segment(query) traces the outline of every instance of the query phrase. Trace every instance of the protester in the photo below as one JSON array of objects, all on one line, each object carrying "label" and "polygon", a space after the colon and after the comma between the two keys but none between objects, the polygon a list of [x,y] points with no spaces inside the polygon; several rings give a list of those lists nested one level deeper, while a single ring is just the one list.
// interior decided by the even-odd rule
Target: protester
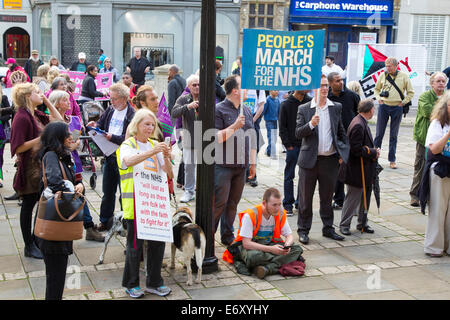
[{"label": "protester", "polygon": [[429,150],[420,189],[420,197],[423,212],[424,208],[424,204],[428,198],[429,211],[424,244],[424,251],[428,256],[435,257],[442,257],[444,252],[450,253],[450,220],[449,213],[450,191],[450,180],[449,176],[450,168],[449,152],[450,148],[449,142],[450,136],[450,93],[445,93],[438,101],[434,108],[430,118],[431,122],[427,132],[425,145]]},{"label": "protester", "polygon": [[[84,194],[84,187],[81,181],[76,180],[70,153],[75,147],[73,140],[66,123],[57,121],[59,122],[50,123],[44,130],[41,137],[40,158],[43,164],[48,187],[54,193],[59,191],[64,192],[74,191],[80,194]],[[39,247],[42,252],[45,265],[46,277],[46,285],[45,300],[62,300],[64,290],[68,258],[73,252],[73,241],[52,241],[46,240],[36,237]],[[74,190],[69,189],[65,181],[64,176],[61,171],[60,162],[68,180],[74,185]],[[44,191],[44,186],[41,182],[40,191]]]},{"label": "protester", "polygon": [[[97,122],[91,121],[86,126],[95,127],[104,130],[106,139],[117,145],[121,145],[125,139],[126,132],[127,128],[135,113],[133,107],[128,103],[129,93],[129,89],[123,84],[118,83],[113,85],[109,88],[111,105],[105,111]],[[100,209],[100,224],[97,230],[101,232],[111,228],[112,218],[114,213],[117,187],[119,184],[120,177],[115,153],[105,157],[103,175],[102,188],[103,194]]]},{"label": "protester", "polygon": [[[23,201],[20,214],[20,225],[25,246],[24,253],[25,257],[33,257],[38,259],[42,259],[42,254],[36,246],[32,234],[32,219],[33,209],[39,198],[40,168],[36,155],[40,142],[39,135],[50,121],[57,120],[61,121],[62,119],[59,113],[46,97],[42,94],[37,86],[31,83],[24,83],[15,85],[12,91],[12,99],[17,111],[14,117],[11,130],[11,156],[17,155],[18,161],[18,166],[13,186]],[[50,115],[46,115],[35,108],[43,103],[49,108]]]},{"label": "protester", "polygon": [[60,70],[66,70],[66,68],[61,64],[60,63],[57,57],[55,56],[51,56],[50,60],[49,61],[49,66],[51,67],[55,66],[56,67]]},{"label": "protester", "polygon": [[332,72],[337,72],[344,80],[346,77],[346,75],[343,69],[339,66],[334,63],[335,59],[333,56],[326,56],[326,60],[325,58],[326,63],[323,67],[322,65],[322,75],[323,73],[326,77],[327,76]]},{"label": "protester", "polygon": [[[345,132],[346,132],[350,124],[353,119],[358,113],[358,105],[360,101],[360,97],[355,93],[351,91],[346,88],[342,79],[339,73],[335,72],[329,73],[327,78],[330,86],[328,97],[328,99],[334,102],[339,102],[342,106],[341,118]],[[343,204],[345,196],[344,183],[338,180],[336,183],[336,186],[333,199],[333,209],[342,209]]]},{"label": "protester", "polygon": [[62,77],[66,80],[67,90],[68,93],[73,94],[75,92],[76,86],[75,82],[71,80],[69,75],[66,73],[64,73],[60,76]]},{"label": "protester", "polygon": [[[155,114],[158,114],[158,106],[159,108],[158,96],[156,92],[153,87],[146,85],[142,85],[139,89],[136,96],[132,99],[132,103],[136,106],[137,109],[141,109],[143,108],[147,109],[151,111]],[[162,133],[162,127],[160,122],[158,120],[157,124],[159,129],[157,139],[160,142],[164,141],[164,137]]]},{"label": "protester", "polygon": [[[279,273],[280,267],[289,263],[300,260],[303,249],[298,245],[294,245],[294,239],[287,219],[285,210],[281,210],[281,194],[276,188],[270,188],[265,191],[262,203],[253,208],[239,213],[239,229],[236,237],[233,242],[223,254],[223,260],[234,264],[238,273],[249,275],[252,270],[260,280],[266,276]],[[233,256],[232,252],[239,252],[240,254]],[[281,237],[285,237],[285,242]]]},{"label": "protester", "polygon": [[50,69],[50,65],[44,64],[38,68],[35,76],[34,77],[32,82],[35,83],[44,94],[50,89],[50,85],[47,79],[48,73]]},{"label": "protester", "polygon": [[60,71],[59,69],[55,67],[51,67],[47,75],[47,79],[48,83],[52,84],[55,78],[60,77]]},{"label": "protester", "polygon": [[[374,233],[373,229],[367,225],[367,217],[364,217],[364,209],[369,209],[373,181],[375,176],[376,162],[380,154],[380,149],[375,149],[370,128],[368,122],[373,116],[375,112],[375,107],[372,99],[367,99],[360,102],[358,108],[359,113],[351,122],[348,128],[347,134],[350,146],[350,151],[348,161],[345,166],[341,166],[340,177],[347,186],[347,192],[343,205],[340,226],[340,232],[345,235],[351,235],[350,228],[352,217],[356,212],[358,215],[358,219],[357,230],[363,230],[367,233]],[[363,194],[365,186],[365,197]],[[366,205],[363,204],[366,200]]]},{"label": "protester", "polygon": [[118,70],[112,66],[111,59],[108,57],[106,57],[103,62],[104,63],[104,67],[98,69],[100,70],[99,73],[113,73],[113,81],[114,83],[118,82],[120,78],[119,75]]},{"label": "protester", "polygon": [[[77,131],[79,137],[82,127],[82,122],[80,118],[76,116],[68,115],[67,112],[70,112],[71,106],[69,93],[63,90],[53,90],[49,97],[50,102],[54,105],[68,126],[69,132],[72,134]],[[86,240],[88,240],[103,242],[105,237],[96,230],[89,209],[87,201],[84,207],[84,213],[83,217],[84,221],[84,227],[86,231]],[[75,182],[82,182],[82,173],[83,171],[82,162],[76,149],[80,146],[80,141],[78,138],[74,143],[75,149],[71,152],[73,161],[75,165]]]},{"label": "protester", "polygon": [[54,90],[61,90],[67,92],[69,95],[70,108],[65,113],[69,116],[77,116],[80,120],[82,124],[82,119],[80,111],[80,108],[73,95],[68,88],[67,80],[63,77],[56,77],[53,81],[49,91],[45,94],[48,98]]},{"label": "protester", "polygon": [[[216,162],[215,169],[214,204],[214,210],[213,214],[214,224],[214,232],[216,231],[220,220],[221,222],[221,242],[226,245],[232,243],[234,238],[233,229],[233,223],[235,219],[238,204],[241,198],[246,178],[246,168],[249,167],[249,174],[248,178],[252,179],[256,173],[256,138],[253,123],[253,118],[249,109],[244,106],[240,105],[241,96],[240,77],[233,75],[226,78],[224,85],[226,94],[226,99],[222,102],[216,105],[215,118],[215,126],[218,131],[217,136],[217,143],[215,151]],[[240,112],[243,107],[243,114]],[[232,152],[231,157],[228,153]]]},{"label": "protester", "polygon": [[[259,152],[260,147],[264,144],[260,129],[261,115],[264,110],[264,106],[266,102],[266,95],[264,90],[244,90],[244,103],[250,110],[253,117],[254,126],[257,136],[257,155]],[[250,186],[255,187],[258,185],[257,178],[256,174],[252,179],[247,179],[246,182],[249,182]],[[249,175],[249,168],[247,168],[247,175]]]},{"label": "protester", "polygon": [[272,158],[276,158],[276,147],[277,137],[278,121],[278,117],[280,110],[280,102],[278,98],[278,91],[272,90],[267,98],[262,115],[263,115],[265,122],[267,131],[268,145],[266,149],[266,155]]},{"label": "protester", "polygon": [[3,186],[3,182],[4,178],[3,173],[3,167],[4,159],[3,157],[5,144],[9,138],[6,134],[6,130],[10,128],[9,119],[10,121],[12,115],[14,111],[14,107],[11,107],[7,96],[3,94],[2,87],[0,84],[0,98],[1,96],[0,103],[0,188],[4,187]]},{"label": "protester", "polygon": [[[390,119],[389,151],[388,158],[390,164],[390,168],[397,169],[396,160],[396,151],[398,134],[403,113],[403,106],[412,100],[414,93],[411,81],[408,74],[398,70],[398,63],[397,59],[393,57],[386,58],[385,64],[387,71],[381,74],[377,81],[374,91],[375,96],[379,104],[376,129],[376,136],[374,141],[376,148],[381,148],[384,135],[389,117]],[[404,96],[403,100],[398,90],[388,81],[388,77],[393,80]]]},{"label": "protester", "polygon": [[97,67],[93,65],[89,65],[86,71],[86,77],[83,79],[81,93],[79,100],[80,105],[84,105],[82,104],[89,101],[94,101],[96,97],[104,97],[108,95],[99,91],[97,91],[95,80],[96,77],[98,73],[98,71]]},{"label": "protester", "polygon": [[104,68],[104,62],[107,57],[104,53],[104,50],[103,49],[99,49],[98,53],[99,57],[97,62],[98,64],[98,69],[100,70]]},{"label": "protester", "polygon": [[284,174],[284,192],[283,207],[287,212],[287,216],[292,216],[294,202],[297,209],[298,207],[298,198],[300,190],[298,189],[297,193],[294,197],[294,185],[295,171],[300,150],[301,144],[301,140],[296,138],[295,134],[297,114],[298,112],[299,106],[311,101],[311,97],[309,97],[306,90],[296,90],[293,94],[289,95],[287,99],[280,105],[279,126],[279,133],[282,143],[287,150],[286,155]]},{"label": "protester", "polygon": [[185,87],[186,87],[186,81],[179,73],[179,69],[177,65],[172,65],[169,69],[169,73],[168,80],[169,78],[168,89],[168,110],[170,114],[172,111],[172,109],[175,104],[176,100],[180,97],[183,92]]},{"label": "protester", "polygon": [[365,96],[360,83],[359,81],[351,81],[347,83],[347,88],[352,91],[356,93],[360,98],[361,99]]},{"label": "protester", "polygon": [[124,72],[122,75],[121,82],[130,89],[130,92],[129,101],[134,108],[136,109],[136,106],[131,102],[134,97],[135,97],[139,87],[140,86],[133,83],[133,79],[130,73],[128,72]]},{"label": "protester", "polygon": [[14,72],[19,71],[23,72],[24,73],[26,77],[26,81],[29,82],[31,81],[30,78],[23,68],[17,64],[16,60],[13,58],[9,58],[5,63],[8,68],[5,77],[1,79],[5,83],[6,87],[6,88],[10,88],[14,85],[12,85],[12,81],[11,79]]},{"label": "protester", "polygon": [[[121,180],[121,187],[123,194],[122,202],[123,206],[123,218],[126,222],[127,226],[127,234],[126,257],[122,283],[130,297],[135,298],[139,298],[143,296],[145,292],[140,288],[139,281],[139,276],[140,260],[143,250],[144,240],[137,239],[136,232],[134,197],[133,168],[149,158],[152,158],[159,174],[166,173],[170,179],[173,178],[172,168],[170,158],[170,150],[164,142],[157,143],[154,139],[157,135],[158,126],[155,114],[146,109],[139,109],[128,127],[129,138],[123,142],[117,151],[117,155]],[[165,242],[146,240],[147,244],[147,272],[146,287],[145,291],[162,296],[168,295],[171,291],[164,283],[161,273],[162,264],[164,256]]]},{"label": "protester", "polygon": [[215,97],[216,104],[224,100],[226,96],[225,92],[221,85],[220,73],[222,69],[222,65],[217,59],[215,63],[216,68],[216,72],[215,91]]},{"label": "protester", "polygon": [[185,171],[185,182],[184,186],[185,190],[184,195],[180,198],[180,202],[185,203],[195,199],[196,165],[197,162],[196,155],[195,140],[199,138],[194,136],[194,124],[197,119],[198,121],[198,110],[199,104],[198,99],[200,90],[199,85],[199,77],[196,75],[191,75],[187,80],[187,85],[190,91],[189,94],[180,96],[177,100],[172,110],[171,117],[174,118],[182,118],[183,124],[183,159]]},{"label": "protester", "polygon": [[84,52],[80,52],[78,55],[78,61],[74,62],[71,67],[70,69],[71,71],[84,72],[82,73],[86,72],[87,69],[90,64],[86,61],[86,55]]},{"label": "protester", "polygon": [[134,48],[134,57],[130,59],[130,60],[126,66],[126,70],[130,73],[133,79],[133,84],[143,85],[145,82],[145,74],[149,72],[152,68],[152,64],[150,62],[147,58],[142,56],[142,50],[139,48]]},{"label": "protester", "polygon": [[427,133],[430,123],[430,116],[436,103],[440,97],[444,94],[448,80],[447,76],[441,72],[436,72],[431,76],[430,81],[431,89],[421,94],[419,98],[416,119],[413,131],[413,137],[416,142],[416,153],[414,165],[414,170],[413,181],[410,190],[411,206],[417,207],[420,206],[418,192],[422,178],[425,162],[425,156],[426,152],[425,143]]},{"label": "protester", "polygon": [[232,73],[234,75],[241,75],[242,57],[240,56],[238,56],[233,64]]},{"label": "protester", "polygon": [[316,183],[319,182],[320,209],[320,216],[323,222],[322,235],[335,240],[344,240],[344,238],[336,233],[333,226],[334,216],[332,205],[332,199],[338,174],[339,162],[347,163],[349,149],[348,140],[341,120],[342,104],[330,101],[328,97],[329,84],[326,76],[322,75],[320,88],[316,94],[316,98],[300,107],[297,116],[296,137],[303,140],[298,160],[300,168],[299,179],[300,196],[299,201],[298,229],[299,241],[306,244],[310,241],[308,235],[312,225],[313,209],[312,204]]},{"label": "protester", "polygon": [[26,62],[24,66],[25,71],[28,75],[30,79],[30,82],[33,82],[33,78],[37,75],[37,71],[40,66],[44,64],[42,60],[39,58],[39,54],[38,50],[32,50],[31,55],[31,56]]}]

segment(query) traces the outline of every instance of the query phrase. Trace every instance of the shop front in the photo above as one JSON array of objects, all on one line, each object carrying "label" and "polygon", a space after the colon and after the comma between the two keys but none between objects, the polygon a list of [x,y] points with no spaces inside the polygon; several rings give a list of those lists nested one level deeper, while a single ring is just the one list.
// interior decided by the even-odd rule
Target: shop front
[{"label": "shop front", "polygon": [[325,30],[325,39],[324,56],[330,55],[335,57],[335,63],[343,68],[347,65],[347,59],[348,43],[391,43],[392,35],[392,28],[394,24],[393,13],[393,0],[296,0],[292,0],[290,6],[289,29],[297,31],[323,29]]}]

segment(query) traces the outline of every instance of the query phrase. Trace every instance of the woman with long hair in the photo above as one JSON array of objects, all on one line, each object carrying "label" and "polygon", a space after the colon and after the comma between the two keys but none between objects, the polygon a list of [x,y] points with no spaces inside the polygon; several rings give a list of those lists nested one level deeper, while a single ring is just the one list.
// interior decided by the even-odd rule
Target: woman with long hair
[{"label": "woman with long hair", "polygon": [[[148,109],[140,109],[136,113],[127,130],[129,138],[123,142],[117,152],[117,160],[121,177],[122,204],[124,213],[123,218],[127,224],[127,245],[125,266],[123,275],[122,286],[126,288],[126,292],[133,298],[139,298],[143,296],[144,292],[139,285],[139,271],[140,259],[143,248],[144,240],[136,239],[135,224],[135,209],[133,197],[124,196],[127,194],[133,194],[134,190],[132,168],[150,159],[155,171],[160,175],[167,174],[169,179],[173,178],[172,168],[170,158],[170,150],[165,143],[154,141],[158,130],[156,115]],[[164,256],[165,242],[145,240],[148,244],[147,249],[147,272],[146,291],[161,296],[167,296],[172,290],[165,286],[161,274],[162,261]]]},{"label": "woman with long hair", "polygon": [[[17,155],[18,161],[18,165],[13,186],[17,193],[23,199],[20,215],[20,225],[25,246],[24,253],[25,257],[31,257],[42,259],[42,255],[36,246],[32,234],[32,217],[33,209],[39,197],[40,169],[37,156],[37,152],[40,146],[40,135],[44,128],[50,121],[57,120],[61,121],[62,118],[56,109],[44,95],[40,91],[36,85],[31,83],[22,83],[14,86],[12,92],[12,97],[14,105],[17,111],[12,122],[10,143],[12,156]],[[49,110],[51,115],[47,115],[36,108],[43,103],[44,103]]]},{"label": "woman with long hair", "polygon": [[[44,168],[48,187],[54,194],[59,191],[65,192],[69,191],[84,194],[84,187],[81,181],[76,181],[71,155],[71,151],[75,149],[75,144],[69,131],[69,126],[64,122],[58,121],[49,124],[44,130],[41,136],[41,146],[39,154]],[[40,249],[43,255],[46,271],[46,287],[45,300],[61,300],[63,295],[68,258],[69,255],[73,253],[73,241],[52,241],[46,240],[36,237]],[[63,170],[68,181],[73,184],[73,189],[65,182]],[[44,187],[41,182],[40,191],[42,192]]]},{"label": "woman with long hair", "polygon": [[50,66],[46,64],[42,64],[44,65],[39,66],[37,70],[37,73],[35,77],[33,77],[33,83],[35,83],[40,89],[44,94],[50,89],[50,85],[47,79],[48,73],[50,69]]}]

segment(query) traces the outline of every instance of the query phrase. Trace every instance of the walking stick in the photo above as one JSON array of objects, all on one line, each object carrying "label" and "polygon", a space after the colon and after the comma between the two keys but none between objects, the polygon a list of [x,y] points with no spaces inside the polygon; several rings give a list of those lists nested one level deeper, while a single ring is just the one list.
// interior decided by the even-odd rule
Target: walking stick
[{"label": "walking stick", "polygon": [[361,233],[363,233],[366,222],[367,214],[368,214],[367,203],[366,194],[365,179],[363,162],[363,158],[361,156],[360,159],[361,163],[362,179],[363,191],[364,207],[364,211],[365,219],[363,219],[363,223],[361,229]]}]

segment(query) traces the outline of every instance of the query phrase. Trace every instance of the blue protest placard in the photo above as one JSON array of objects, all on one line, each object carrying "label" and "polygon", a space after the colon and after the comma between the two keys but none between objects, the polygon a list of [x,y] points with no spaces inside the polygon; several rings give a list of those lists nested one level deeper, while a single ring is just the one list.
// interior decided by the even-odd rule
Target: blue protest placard
[{"label": "blue protest placard", "polygon": [[315,89],[320,87],[321,70],[323,60],[324,38],[325,30],[297,31],[281,31],[250,29],[244,29],[243,36],[243,52],[241,76],[241,87],[247,89],[270,90],[308,90]]}]

